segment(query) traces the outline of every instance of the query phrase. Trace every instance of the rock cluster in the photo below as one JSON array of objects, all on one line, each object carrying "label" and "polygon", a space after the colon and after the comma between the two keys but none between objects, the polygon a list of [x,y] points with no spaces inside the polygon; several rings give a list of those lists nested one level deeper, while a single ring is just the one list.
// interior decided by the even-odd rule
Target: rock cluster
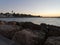
[{"label": "rock cluster", "polygon": [[9,21],[11,22],[0,21],[0,34],[5,37],[9,39],[14,41],[20,45],[60,45],[59,41],[60,43],[60,27],[56,26],[50,25],[43,23],[39,25],[35,24],[31,22],[21,22]]}]

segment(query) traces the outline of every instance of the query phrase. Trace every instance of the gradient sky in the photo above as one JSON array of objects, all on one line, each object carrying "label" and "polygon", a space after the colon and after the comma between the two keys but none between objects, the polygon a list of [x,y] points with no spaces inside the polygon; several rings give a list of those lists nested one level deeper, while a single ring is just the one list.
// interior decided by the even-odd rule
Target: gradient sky
[{"label": "gradient sky", "polygon": [[60,16],[60,0],[0,0],[0,12],[11,12],[12,10],[17,13],[21,13],[30,14],[36,15],[47,16]]}]

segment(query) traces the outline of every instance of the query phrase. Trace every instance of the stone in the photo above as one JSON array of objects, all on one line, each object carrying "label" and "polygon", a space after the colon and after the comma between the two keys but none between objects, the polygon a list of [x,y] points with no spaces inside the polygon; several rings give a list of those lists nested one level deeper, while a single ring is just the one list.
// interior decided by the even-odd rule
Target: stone
[{"label": "stone", "polygon": [[5,37],[1,35],[0,36],[0,45],[19,45],[19,44],[12,40],[8,39]]},{"label": "stone", "polygon": [[0,25],[4,25],[5,23],[5,21],[0,21]]},{"label": "stone", "polygon": [[60,27],[51,25],[48,25],[43,23],[39,26],[41,26],[41,30],[43,30],[46,34],[47,32],[48,36],[60,36]]},{"label": "stone", "polygon": [[16,25],[16,21],[11,21],[7,23],[9,24],[7,25]]},{"label": "stone", "polygon": [[24,30],[17,32],[15,34],[12,40],[13,40],[17,42],[22,45],[42,45],[43,41],[44,41],[45,33],[43,32],[36,31],[32,31],[28,29],[24,29]]},{"label": "stone", "polygon": [[12,25],[0,25],[0,34],[10,39],[12,39],[12,38],[15,33],[15,32],[20,31],[20,27]]},{"label": "stone", "polygon": [[48,38],[45,43],[44,45],[60,45],[60,36],[56,37],[52,36],[53,37],[48,37]]},{"label": "stone", "polygon": [[40,28],[41,30],[40,25],[35,24],[31,22],[19,22],[21,23],[17,23],[17,25],[21,26],[25,29],[30,28],[28,29],[36,30],[40,30]]}]

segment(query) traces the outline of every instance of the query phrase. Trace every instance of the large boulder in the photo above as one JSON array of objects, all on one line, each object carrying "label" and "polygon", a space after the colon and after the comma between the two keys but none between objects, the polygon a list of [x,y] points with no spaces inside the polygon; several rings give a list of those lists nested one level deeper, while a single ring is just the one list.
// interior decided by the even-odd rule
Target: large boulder
[{"label": "large boulder", "polygon": [[15,34],[12,40],[16,41],[17,42],[22,45],[42,45],[43,41],[44,41],[45,33],[41,31],[37,30],[38,31],[32,31],[28,29],[27,29],[20,31],[15,33]]},{"label": "large boulder", "polygon": [[44,45],[60,45],[60,36],[58,37],[56,37],[52,36],[54,37],[49,37],[46,41]]},{"label": "large boulder", "polygon": [[15,33],[15,32],[20,31],[20,28],[22,27],[11,25],[0,25],[0,34],[10,39],[12,39],[12,38]]}]

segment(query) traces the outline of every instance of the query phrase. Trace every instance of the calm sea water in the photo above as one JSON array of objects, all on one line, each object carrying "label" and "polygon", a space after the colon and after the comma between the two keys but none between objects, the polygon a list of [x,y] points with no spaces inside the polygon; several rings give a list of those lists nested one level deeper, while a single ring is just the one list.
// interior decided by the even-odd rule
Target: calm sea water
[{"label": "calm sea water", "polygon": [[47,24],[53,25],[60,26],[60,18],[0,18],[0,20],[7,21],[11,21],[24,22],[32,22],[36,24],[46,23]]}]

